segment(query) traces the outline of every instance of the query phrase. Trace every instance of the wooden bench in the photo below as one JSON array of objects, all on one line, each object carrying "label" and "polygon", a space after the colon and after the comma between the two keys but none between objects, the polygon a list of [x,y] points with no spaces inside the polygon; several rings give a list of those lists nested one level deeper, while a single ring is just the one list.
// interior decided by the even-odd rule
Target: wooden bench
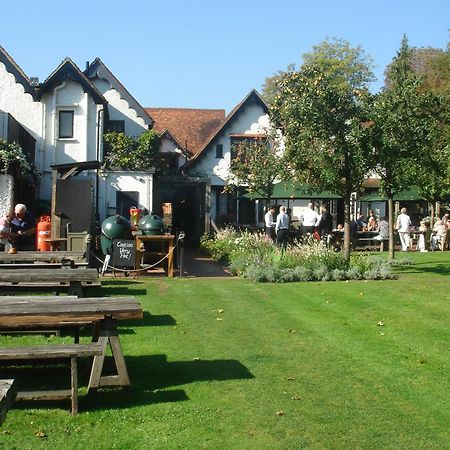
[{"label": "wooden bench", "polygon": [[15,382],[13,379],[1,379],[0,382],[0,425],[5,421],[6,417],[8,411],[15,399],[17,394]]},{"label": "wooden bench", "polygon": [[78,363],[77,361],[79,357],[83,357],[98,356],[102,354],[103,348],[101,344],[97,342],[89,344],[51,345],[47,345],[20,347],[12,347],[0,348],[0,361],[13,362],[16,364],[19,362],[29,362],[33,360],[43,361],[48,360],[70,359],[71,385],[70,390],[52,390],[50,389],[38,391],[23,391],[17,392],[17,400],[62,400],[71,399],[71,410],[72,414],[77,414],[78,410]]},{"label": "wooden bench", "polygon": [[379,250],[380,252],[385,250],[385,247],[387,250],[387,245],[389,241],[388,239],[379,240],[372,237],[364,237],[355,239],[354,244],[354,250]]},{"label": "wooden bench", "polygon": [[97,286],[101,285],[98,277],[98,273],[96,269],[82,268],[66,268],[48,269],[44,268],[38,269],[0,269],[0,288],[9,289],[33,288],[42,289],[52,288],[58,290],[67,290],[69,294],[80,296],[84,296],[87,287]]},{"label": "wooden bench", "polygon": [[0,263],[14,263],[18,264],[25,263],[33,263],[37,261],[44,262],[54,262],[71,261],[75,264],[86,262],[86,252],[64,251],[52,251],[48,252],[34,251],[20,251],[15,254],[11,254],[4,252],[0,252]]}]

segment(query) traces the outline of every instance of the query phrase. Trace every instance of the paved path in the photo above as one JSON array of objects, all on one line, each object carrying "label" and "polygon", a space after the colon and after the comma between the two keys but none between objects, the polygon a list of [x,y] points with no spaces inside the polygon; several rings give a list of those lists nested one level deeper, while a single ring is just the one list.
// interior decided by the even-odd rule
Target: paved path
[{"label": "paved path", "polygon": [[[199,249],[187,247],[184,252],[183,276],[188,277],[230,277],[229,273],[221,264],[207,256]],[[175,276],[179,276],[180,270],[174,269]]]}]

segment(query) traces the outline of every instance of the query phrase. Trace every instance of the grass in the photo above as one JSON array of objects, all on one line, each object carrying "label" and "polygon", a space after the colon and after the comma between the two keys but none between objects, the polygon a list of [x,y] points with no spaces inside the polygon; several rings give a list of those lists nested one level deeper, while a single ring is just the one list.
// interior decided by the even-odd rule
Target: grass
[{"label": "grass", "polygon": [[[241,279],[155,279],[134,281],[126,279],[108,280],[94,295],[137,295],[146,313],[143,320],[120,324],[121,338],[132,382],[130,389],[102,391],[93,396],[80,395],[80,415],[71,418],[67,405],[38,403],[16,404],[0,431],[0,448],[129,449],[139,448],[279,449],[296,448],[334,449],[450,449],[450,414],[449,293],[450,252],[407,255],[417,260],[415,265],[396,268],[400,278],[390,281],[361,281],[320,283],[258,284]],[[0,337],[0,345],[13,345],[24,342],[44,342],[60,338],[40,336]]]}]

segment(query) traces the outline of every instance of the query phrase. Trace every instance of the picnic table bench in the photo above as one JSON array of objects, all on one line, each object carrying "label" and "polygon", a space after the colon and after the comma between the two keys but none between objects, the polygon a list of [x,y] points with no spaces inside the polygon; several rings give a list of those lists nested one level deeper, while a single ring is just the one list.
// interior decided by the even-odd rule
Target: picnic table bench
[{"label": "picnic table bench", "polygon": [[12,289],[35,288],[52,288],[56,290],[66,290],[71,294],[80,296],[84,296],[87,287],[98,286],[101,284],[98,278],[98,273],[96,269],[84,268],[50,268],[28,269],[20,268],[15,270],[10,268],[2,269],[0,264],[0,288],[11,290]]},{"label": "picnic table bench", "polygon": [[17,392],[16,400],[60,400],[71,399],[71,410],[72,414],[77,414],[78,410],[78,358],[83,357],[98,356],[102,354],[102,346],[100,342],[95,342],[88,344],[54,345],[27,346],[25,347],[12,347],[0,348],[0,362],[14,362],[15,364],[37,360],[42,361],[51,360],[70,359],[70,367],[71,381],[70,390],[54,389],[47,389],[36,391],[21,391]]},{"label": "picnic table bench", "polygon": [[71,261],[76,266],[82,263],[86,263],[86,252],[68,251],[51,251],[47,252],[35,251],[19,251],[18,253],[12,254],[4,252],[0,252],[0,263],[21,264],[25,263],[44,262],[50,263],[53,262],[58,262]]},{"label": "picnic table bench", "polygon": [[[30,347],[16,348],[12,351],[5,348],[0,348],[0,359],[9,360],[7,358],[22,359],[18,357],[31,353],[29,357],[23,359],[37,359],[38,355],[48,359],[54,359],[61,356],[72,359],[88,355],[90,351],[95,351],[88,387],[88,390],[94,390],[100,387],[109,386],[128,386],[130,382],[125,360],[121,346],[117,328],[117,320],[142,319],[143,311],[137,300],[132,297],[100,297],[88,298],[33,296],[6,296],[0,298],[0,330],[6,331],[20,329],[24,330],[53,327],[63,328],[89,324],[95,325],[93,336],[94,347],[80,347],[81,344],[60,347],[52,344],[39,349],[30,351]],[[117,374],[103,375],[103,368],[108,345],[110,347]],[[22,399],[50,398],[45,396],[28,396],[20,395]],[[71,390],[71,397],[73,403],[75,393]]]},{"label": "picnic table bench", "polygon": [[16,397],[16,387],[14,379],[0,379],[0,425],[5,421],[7,412],[14,401]]}]

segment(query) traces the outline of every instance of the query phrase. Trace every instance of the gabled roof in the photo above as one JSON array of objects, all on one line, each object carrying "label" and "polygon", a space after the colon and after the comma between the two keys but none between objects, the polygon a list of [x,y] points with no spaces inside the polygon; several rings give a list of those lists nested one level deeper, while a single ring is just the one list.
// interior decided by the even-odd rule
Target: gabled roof
[{"label": "gabled roof", "polygon": [[176,141],[182,144],[185,150],[195,155],[203,148],[204,144],[209,137],[221,124],[225,118],[225,111],[222,109],[201,109],[179,108],[144,108],[155,121],[153,128],[157,133],[161,134],[166,131],[169,131]]},{"label": "gabled roof", "polygon": [[203,146],[198,153],[197,153],[188,161],[187,165],[191,165],[193,163],[200,157],[205,153],[205,151],[214,139],[230,124],[243,109],[249,105],[253,104],[257,104],[261,106],[265,114],[269,113],[269,108],[260,95],[254,88],[227,116],[223,122],[209,137],[205,142]]},{"label": "gabled roof", "polygon": [[6,68],[7,72],[11,73],[15,78],[16,82],[21,84],[24,88],[25,91],[33,96],[35,95],[35,90],[31,85],[30,80],[28,77],[19,66],[7,52],[4,48],[0,46],[0,62],[4,64]]},{"label": "gabled roof", "polygon": [[107,102],[103,96],[86,76],[71,59],[67,57],[62,62],[55,70],[41,85],[41,89],[40,94],[50,91],[63,82],[68,79],[77,82],[82,86],[84,91],[90,93],[95,103],[100,104],[106,104]]},{"label": "gabled roof", "polygon": [[[158,132],[157,132],[160,136],[161,138],[165,137],[169,139],[180,149],[184,149],[184,144],[181,144],[174,136],[169,130],[164,130],[162,133]],[[189,150],[186,151],[190,154]]]},{"label": "gabled roof", "polygon": [[97,78],[102,79],[107,81],[112,89],[115,89],[126,102],[130,105],[149,127],[152,127],[154,120],[148,113],[136,100],[123,85],[113,74],[103,62],[100,58],[96,58],[89,66],[85,73],[90,80]]}]

